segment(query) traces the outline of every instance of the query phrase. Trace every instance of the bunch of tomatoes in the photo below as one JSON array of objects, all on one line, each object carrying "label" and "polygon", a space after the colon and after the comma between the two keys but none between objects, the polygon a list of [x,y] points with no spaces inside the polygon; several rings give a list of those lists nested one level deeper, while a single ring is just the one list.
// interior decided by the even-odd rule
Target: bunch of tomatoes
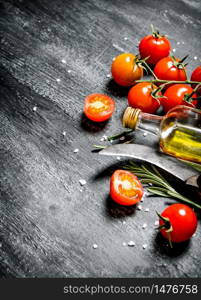
[{"label": "bunch of tomatoes", "polygon": [[[187,80],[185,57],[180,59],[170,55],[171,45],[167,37],[160,35],[158,31],[153,31],[150,35],[143,37],[139,44],[139,55],[135,55],[131,53],[123,53],[113,59],[111,70],[112,76],[115,82],[121,86],[131,87],[128,93],[128,105],[132,107],[141,109],[143,112],[155,114],[161,105],[165,113],[177,105],[184,105],[197,107],[198,101],[201,94],[201,66],[198,66],[191,75],[191,80]],[[185,204],[174,204],[166,208],[159,217],[160,219],[160,231],[164,237],[173,242],[182,242],[189,239],[195,232],[197,225],[197,218],[193,210]],[[110,194],[112,199],[120,205],[133,205],[139,202],[142,198],[144,193],[142,185],[136,176],[129,171],[121,170],[116,170],[113,174],[110,180]],[[85,98],[84,113],[89,119],[96,122],[101,122],[105,121],[111,117],[115,109],[115,101],[110,97],[103,94],[91,94]],[[153,80],[141,80],[146,70],[153,74]]]}]

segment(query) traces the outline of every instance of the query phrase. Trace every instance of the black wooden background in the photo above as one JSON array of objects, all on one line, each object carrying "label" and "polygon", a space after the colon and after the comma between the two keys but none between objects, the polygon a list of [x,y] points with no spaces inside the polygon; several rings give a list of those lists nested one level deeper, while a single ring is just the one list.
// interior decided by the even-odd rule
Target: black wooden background
[{"label": "black wooden background", "polygon": [[[150,32],[150,24],[152,23],[170,37],[174,54],[181,57],[189,53],[189,73],[199,64],[201,45],[200,35],[201,27],[201,6],[199,0],[159,1],[103,0],[70,1],[60,0],[17,0],[0,1],[0,271],[1,277],[188,277],[196,277],[201,276],[200,224],[195,237],[190,242],[179,245],[171,250],[155,230],[156,210],[160,212],[167,204],[175,201],[151,197],[145,197],[141,211],[132,208],[122,208],[114,205],[109,198],[109,176],[114,169],[120,167],[120,162],[115,158],[103,157],[91,152],[93,143],[100,144],[103,135],[110,135],[121,130],[121,115],[127,104],[126,97],[128,90],[117,86],[109,77],[112,58],[122,52],[136,52],[139,39]],[[103,92],[113,97],[116,102],[116,112],[110,121],[103,125],[89,123],[82,114],[84,96],[95,92]],[[152,143],[152,135],[145,137],[139,132],[136,136],[136,142],[147,144]],[[122,246],[131,240],[135,241],[136,247]],[[78,181],[83,178],[87,183],[82,187]],[[146,229],[141,228],[144,223],[149,224]],[[97,249],[92,248],[94,244],[98,245]],[[147,248],[143,249],[143,244],[147,244]],[[76,148],[80,151],[73,153]],[[150,211],[144,212],[147,207]]]}]

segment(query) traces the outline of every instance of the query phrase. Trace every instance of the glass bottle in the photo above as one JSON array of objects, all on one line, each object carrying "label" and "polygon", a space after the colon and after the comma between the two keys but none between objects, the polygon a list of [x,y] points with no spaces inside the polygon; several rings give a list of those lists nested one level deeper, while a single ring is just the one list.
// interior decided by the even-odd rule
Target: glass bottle
[{"label": "glass bottle", "polygon": [[142,112],[141,110],[130,107],[127,108],[124,113],[122,122],[124,127],[134,129],[141,129],[149,131],[159,136],[159,145],[161,151],[173,156],[186,160],[198,163],[201,163],[201,111],[191,107],[185,106],[177,106],[172,109],[164,116],[159,116],[146,113]]}]

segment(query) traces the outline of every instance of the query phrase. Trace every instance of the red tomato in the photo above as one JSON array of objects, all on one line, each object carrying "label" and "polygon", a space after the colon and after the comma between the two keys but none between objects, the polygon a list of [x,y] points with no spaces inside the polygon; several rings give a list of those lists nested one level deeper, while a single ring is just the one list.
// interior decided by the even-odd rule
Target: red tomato
[{"label": "red tomato", "polygon": [[186,72],[185,68],[182,63],[179,66],[179,59],[174,58],[169,56],[162,59],[157,63],[154,69],[154,72],[157,77],[162,80],[166,80],[183,81],[187,80]]},{"label": "red tomato", "polygon": [[[174,84],[167,89],[164,94],[164,98],[161,98],[161,103],[165,112],[167,113],[169,110],[178,105],[184,105],[193,107],[197,105],[197,100],[194,100],[190,103],[189,103],[185,101],[185,97],[186,97],[193,92],[193,90],[190,85],[186,84]],[[195,92],[192,96],[192,98],[197,98],[197,96]]]},{"label": "red tomato", "polygon": [[[201,66],[198,66],[193,72],[191,76],[191,81],[196,81],[201,82]],[[200,86],[196,92],[198,95],[201,95],[201,88]],[[194,89],[196,85],[193,85],[193,87]]]},{"label": "red tomato", "polygon": [[115,107],[115,103],[113,99],[103,94],[91,94],[85,98],[84,111],[85,115],[91,120],[97,122],[101,122],[106,120],[110,118],[112,115],[114,111]]},{"label": "red tomato", "polygon": [[110,195],[113,200],[119,204],[128,206],[133,205],[140,201],[144,193],[143,188],[140,182],[136,176],[130,172],[123,170],[116,170],[113,174],[110,179]]},{"label": "red tomato", "polygon": [[116,57],[113,61],[111,68],[112,76],[116,83],[123,86],[130,86],[134,84],[136,80],[140,80],[143,75],[143,69],[140,65],[136,64],[136,59],[138,58],[134,55],[130,53],[123,53]]},{"label": "red tomato", "polygon": [[[166,231],[172,226],[172,230],[170,233],[170,238],[172,242],[176,242],[177,243],[185,241],[191,238],[191,237],[194,233],[196,231],[197,225],[197,218],[194,212],[189,206],[182,204],[173,204],[166,208],[161,215],[163,218],[167,218],[167,228],[163,229],[160,230],[163,236],[168,239],[168,235]],[[160,226],[161,226],[165,224],[165,223],[161,218],[159,222]]]},{"label": "red tomato", "polygon": [[171,46],[169,41],[166,37],[159,35],[153,34],[151,35],[145,36],[140,42],[139,46],[139,50],[141,58],[143,58],[150,57],[145,61],[149,64],[154,65],[160,60],[163,58],[168,56],[170,52]]},{"label": "red tomato", "polygon": [[[155,113],[158,108],[159,108],[160,104],[160,103],[159,99],[155,99],[153,96],[153,92],[158,88],[157,86],[147,82],[143,82],[137,84],[131,88],[128,94],[128,102],[129,106],[140,109],[144,112],[151,113]],[[157,94],[162,96],[161,92]]]}]

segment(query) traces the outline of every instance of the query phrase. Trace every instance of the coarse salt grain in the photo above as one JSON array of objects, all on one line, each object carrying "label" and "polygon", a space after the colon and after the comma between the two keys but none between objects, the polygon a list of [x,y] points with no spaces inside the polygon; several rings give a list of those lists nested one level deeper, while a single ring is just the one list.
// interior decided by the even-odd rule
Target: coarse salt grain
[{"label": "coarse salt grain", "polygon": [[126,242],[123,242],[122,245],[125,246],[126,246]]},{"label": "coarse salt grain", "polygon": [[147,224],[145,222],[142,226],[143,229],[146,229],[147,228]]},{"label": "coarse salt grain", "polygon": [[180,42],[178,40],[177,45],[180,45]]},{"label": "coarse salt grain", "polygon": [[142,210],[142,206],[140,205],[138,205],[137,208],[138,210]]},{"label": "coarse salt grain", "polygon": [[81,186],[85,185],[86,184],[86,180],[82,179],[80,179],[79,182]]},{"label": "coarse salt grain", "polygon": [[144,132],[143,135],[145,138],[147,136],[147,132]]},{"label": "coarse salt grain", "polygon": [[56,81],[59,82],[62,80],[59,78],[57,78]]},{"label": "coarse salt grain", "polygon": [[66,135],[66,131],[63,131],[62,134],[64,137]]},{"label": "coarse salt grain", "polygon": [[176,52],[176,49],[175,48],[171,51]]},{"label": "coarse salt grain", "polygon": [[67,60],[63,59],[60,61],[64,64],[66,64],[66,61]]},{"label": "coarse salt grain", "polygon": [[197,60],[197,56],[194,56],[194,60]]},{"label": "coarse salt grain", "polygon": [[98,245],[97,244],[93,244],[93,249],[97,249],[98,247]]},{"label": "coarse salt grain", "polygon": [[124,37],[125,42],[127,39],[128,41],[128,37]]},{"label": "coarse salt grain", "polygon": [[111,77],[111,74],[107,74],[106,77],[109,78]]},{"label": "coarse salt grain", "polygon": [[156,220],[154,224],[156,226],[160,225],[159,224],[159,220]]},{"label": "coarse salt grain", "polygon": [[126,221],[121,222],[125,225],[126,223]]},{"label": "coarse salt grain", "polygon": [[148,208],[147,208],[143,211],[148,212],[151,210]]},{"label": "coarse salt grain", "polygon": [[37,110],[37,106],[34,106],[33,109],[33,111],[36,111]]},{"label": "coarse salt grain", "polygon": [[142,247],[144,249],[148,248],[147,247],[147,244],[143,244]]},{"label": "coarse salt grain", "polygon": [[135,242],[133,241],[129,241],[128,244],[129,247],[134,247],[135,246]]},{"label": "coarse salt grain", "polygon": [[125,139],[125,137],[123,135],[121,138],[120,136],[120,141],[124,141]]},{"label": "coarse salt grain", "polygon": [[79,152],[79,149],[74,149],[73,153],[74,152],[75,153]]},{"label": "coarse salt grain", "polygon": [[117,158],[117,160],[120,160],[121,159],[118,155]]}]

